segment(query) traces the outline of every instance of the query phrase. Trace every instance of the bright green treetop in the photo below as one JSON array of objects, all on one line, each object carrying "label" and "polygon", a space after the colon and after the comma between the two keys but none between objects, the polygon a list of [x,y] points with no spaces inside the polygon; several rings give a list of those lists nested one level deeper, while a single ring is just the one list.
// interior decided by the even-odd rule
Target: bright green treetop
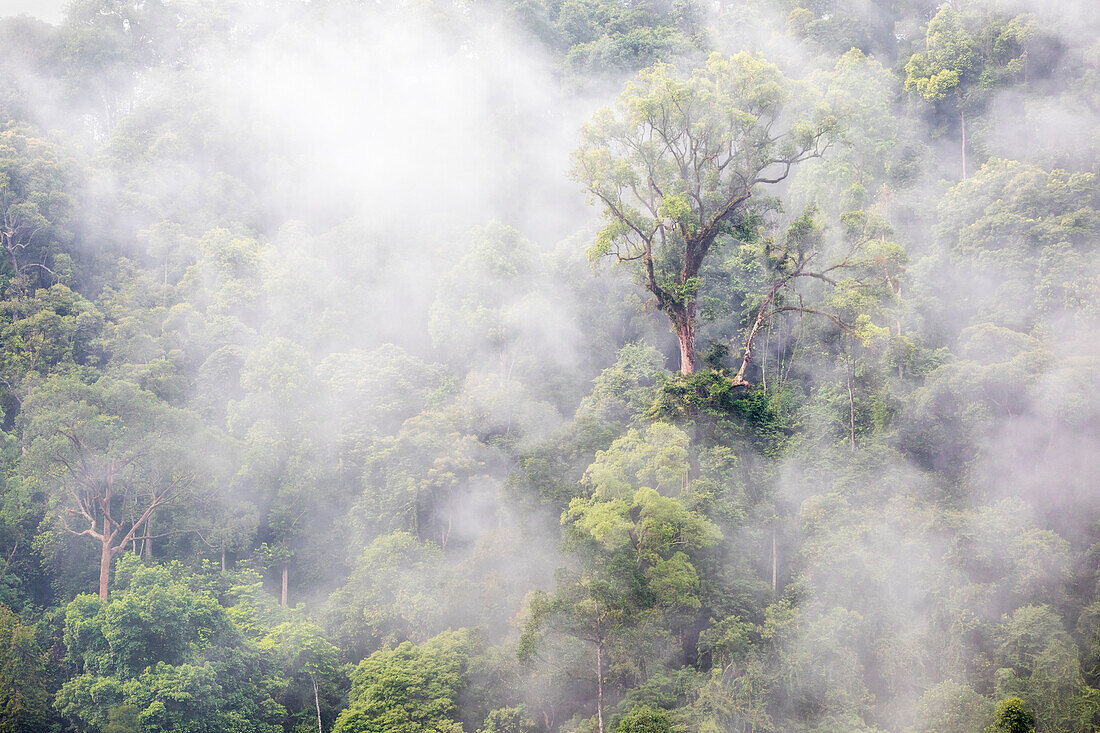
[{"label": "bright green treetop", "polygon": [[464,673],[469,657],[477,647],[476,635],[468,630],[445,632],[419,646],[404,642],[395,648],[379,651],[362,661],[351,674],[352,685],[349,707],[341,713],[333,729],[333,733],[462,733],[462,726],[451,718],[456,710],[456,698],[465,685]]},{"label": "bright green treetop", "polygon": [[729,58],[713,53],[704,66],[682,79],[671,65],[659,64],[644,70],[628,85],[613,108],[603,108],[583,129],[582,145],[574,154],[573,174],[600,207],[607,223],[588,252],[592,261],[609,256],[631,266],[643,286],[652,294],[657,307],[669,317],[681,343],[681,371],[688,375],[695,370],[695,322],[701,270],[710,251],[723,235],[731,235],[747,213],[749,202],[761,186],[785,180],[794,165],[823,153],[836,122],[830,117],[816,118],[804,108],[807,89],[794,89],[775,65],[746,52]]},{"label": "bright green treetop", "polygon": [[1026,704],[1022,699],[1015,697],[1003,699],[999,704],[995,712],[993,724],[986,728],[987,733],[1031,733],[1035,730],[1036,720],[1034,714],[1027,708]]}]

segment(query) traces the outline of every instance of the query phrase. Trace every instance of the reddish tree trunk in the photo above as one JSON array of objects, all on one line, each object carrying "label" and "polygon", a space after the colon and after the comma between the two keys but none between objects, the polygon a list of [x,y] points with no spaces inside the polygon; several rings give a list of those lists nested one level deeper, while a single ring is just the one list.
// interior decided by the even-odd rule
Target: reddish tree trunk
[{"label": "reddish tree trunk", "polygon": [[108,597],[108,589],[110,568],[113,554],[110,545],[110,536],[104,538],[101,542],[100,577],[99,578],[99,596],[101,600],[106,601]]},{"label": "reddish tree trunk", "polygon": [[681,356],[680,369],[682,375],[689,376],[694,374],[696,363],[695,324],[695,305],[693,301],[685,309],[674,311],[670,314],[679,343]]}]

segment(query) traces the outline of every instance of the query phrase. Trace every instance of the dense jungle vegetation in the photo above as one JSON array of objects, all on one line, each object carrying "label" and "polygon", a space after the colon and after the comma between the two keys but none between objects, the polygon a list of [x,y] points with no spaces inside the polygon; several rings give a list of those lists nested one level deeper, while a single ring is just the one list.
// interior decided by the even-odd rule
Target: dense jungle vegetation
[{"label": "dense jungle vegetation", "polygon": [[1090,733],[1100,730],[1100,15],[1092,0],[453,0],[74,0],[55,15],[0,17],[0,733],[669,733]]}]

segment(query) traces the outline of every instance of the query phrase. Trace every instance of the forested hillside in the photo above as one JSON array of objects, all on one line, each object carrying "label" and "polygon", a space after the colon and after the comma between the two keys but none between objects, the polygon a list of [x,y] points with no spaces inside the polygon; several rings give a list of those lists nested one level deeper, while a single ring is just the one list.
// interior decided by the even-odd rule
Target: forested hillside
[{"label": "forested hillside", "polygon": [[0,732],[231,733],[1092,733],[1100,730],[1100,16],[1093,0],[362,0],[72,0],[61,17],[0,16]]}]

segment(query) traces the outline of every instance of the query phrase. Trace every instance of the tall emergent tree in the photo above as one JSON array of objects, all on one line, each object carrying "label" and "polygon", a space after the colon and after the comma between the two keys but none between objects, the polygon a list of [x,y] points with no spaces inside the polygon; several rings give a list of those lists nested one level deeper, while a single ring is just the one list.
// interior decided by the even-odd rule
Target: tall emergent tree
[{"label": "tall emergent tree", "polygon": [[685,80],[677,77],[672,66],[661,63],[643,71],[623,92],[615,109],[603,108],[583,129],[583,144],[574,154],[574,176],[603,208],[607,223],[588,252],[591,260],[611,256],[634,267],[659,309],[668,316],[680,342],[682,374],[693,374],[696,361],[695,331],[701,268],[715,243],[745,222],[749,201],[761,185],[784,181],[795,164],[823,154],[837,123],[822,114],[816,120],[791,105],[792,87],[776,66],[744,52],[729,58],[714,54]]},{"label": "tall emergent tree", "polygon": [[[642,435],[633,430],[599,455],[584,475],[592,495],[574,498],[561,518],[566,530],[563,548],[579,561],[578,567],[557,572],[557,587],[552,595],[537,591],[528,598],[528,614],[518,650],[521,661],[531,661],[546,636],[574,638],[590,647],[595,675],[596,730],[605,733],[605,686],[608,668],[617,669],[620,676],[633,666],[643,669],[661,656],[655,650],[670,643],[672,631],[683,632],[683,622],[700,610],[698,563],[699,553],[717,543],[721,536],[718,526],[677,498],[661,495],[686,483],[688,437],[676,427],[656,422]],[[632,648],[639,657],[638,664],[628,659]]]},{"label": "tall emergent tree", "polygon": [[177,531],[173,528],[154,532],[150,525],[156,513],[176,503],[195,484],[199,466],[194,456],[214,452],[211,445],[205,445],[188,415],[157,400],[154,395],[129,383],[104,377],[90,385],[71,377],[56,377],[41,384],[24,400],[20,420],[26,448],[22,461],[23,477],[30,491],[41,490],[51,497],[51,505],[61,529],[72,535],[90,537],[100,544],[99,597],[106,601],[112,560],[125,550]]},{"label": "tall emergent tree", "polygon": [[905,89],[918,94],[930,104],[953,102],[959,119],[962,179],[967,179],[967,113],[977,111],[995,88],[1025,74],[1028,42],[1035,33],[1034,23],[1027,14],[1011,17],[994,11],[995,6],[978,3],[970,4],[961,12],[952,4],[943,6],[928,24],[923,50],[913,54],[905,65]]}]

